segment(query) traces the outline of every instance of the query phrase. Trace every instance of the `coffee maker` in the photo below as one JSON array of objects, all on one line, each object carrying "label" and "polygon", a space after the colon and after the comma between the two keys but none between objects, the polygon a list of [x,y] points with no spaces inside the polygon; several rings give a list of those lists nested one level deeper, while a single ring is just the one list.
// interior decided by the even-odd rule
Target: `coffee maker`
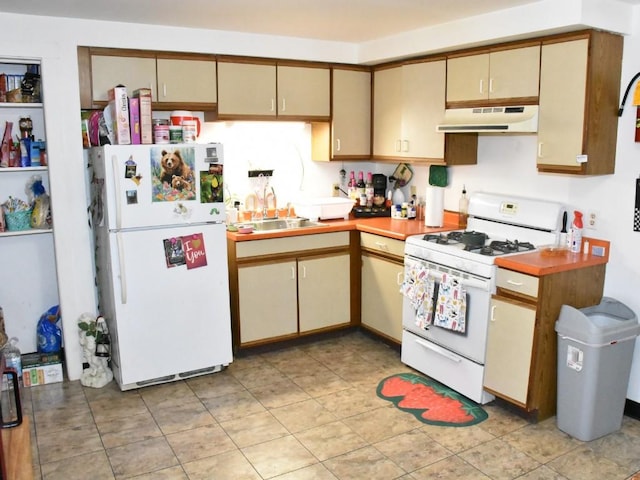
[{"label": "coffee maker", "polygon": [[372,181],[374,193],[373,200],[373,205],[369,207],[358,206],[354,207],[353,212],[355,217],[390,217],[390,209],[385,206],[387,182],[387,177],[383,174],[372,174]]}]

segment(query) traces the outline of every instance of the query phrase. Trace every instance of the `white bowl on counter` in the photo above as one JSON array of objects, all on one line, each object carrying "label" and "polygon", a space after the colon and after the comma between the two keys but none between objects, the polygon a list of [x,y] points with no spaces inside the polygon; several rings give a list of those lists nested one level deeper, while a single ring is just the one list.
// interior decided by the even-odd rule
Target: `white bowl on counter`
[{"label": "white bowl on counter", "polygon": [[338,197],[322,197],[320,198],[313,198],[300,200],[294,204],[296,214],[300,217],[307,218],[312,221],[335,219],[348,219],[355,202],[351,199]]}]

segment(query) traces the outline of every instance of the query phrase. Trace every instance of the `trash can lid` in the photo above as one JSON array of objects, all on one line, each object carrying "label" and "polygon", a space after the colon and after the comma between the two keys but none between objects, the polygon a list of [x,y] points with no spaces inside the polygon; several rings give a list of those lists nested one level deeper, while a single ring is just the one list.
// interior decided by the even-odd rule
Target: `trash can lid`
[{"label": "trash can lid", "polygon": [[562,305],[559,317],[555,325],[555,330],[561,335],[590,344],[605,344],[639,335],[640,329],[637,318],[633,311],[619,301],[609,297],[603,297],[600,304],[590,307],[579,309],[566,305]]}]

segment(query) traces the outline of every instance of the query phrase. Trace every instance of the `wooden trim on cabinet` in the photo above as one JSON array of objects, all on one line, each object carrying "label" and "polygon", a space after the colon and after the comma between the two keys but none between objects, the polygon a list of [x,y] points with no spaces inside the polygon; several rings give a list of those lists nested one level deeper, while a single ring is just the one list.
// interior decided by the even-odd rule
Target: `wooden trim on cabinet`
[{"label": "wooden trim on cabinet", "polygon": [[362,276],[361,274],[362,268],[360,240],[360,232],[355,230],[349,232],[350,267],[350,313],[351,325],[361,325],[361,292]]},{"label": "wooden trim on cabinet", "polygon": [[79,83],[80,105],[81,109],[91,109],[93,105],[92,98],[92,70],[90,49],[87,47],[78,46],[77,49],[78,63]]},{"label": "wooden trim on cabinet", "polygon": [[539,105],[539,96],[534,97],[516,97],[510,98],[490,99],[478,100],[460,101],[446,102],[446,109],[459,108],[473,108],[481,106],[481,107],[521,105]]}]

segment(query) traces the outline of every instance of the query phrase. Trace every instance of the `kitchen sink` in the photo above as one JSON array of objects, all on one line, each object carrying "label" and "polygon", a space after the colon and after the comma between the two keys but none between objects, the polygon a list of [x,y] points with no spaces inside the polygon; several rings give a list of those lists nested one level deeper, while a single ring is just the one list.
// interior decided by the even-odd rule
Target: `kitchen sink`
[{"label": "kitchen sink", "polygon": [[327,225],[322,223],[309,220],[305,218],[293,218],[291,219],[268,219],[251,222],[254,227],[255,232],[279,230],[288,230],[313,227],[322,227]]}]

